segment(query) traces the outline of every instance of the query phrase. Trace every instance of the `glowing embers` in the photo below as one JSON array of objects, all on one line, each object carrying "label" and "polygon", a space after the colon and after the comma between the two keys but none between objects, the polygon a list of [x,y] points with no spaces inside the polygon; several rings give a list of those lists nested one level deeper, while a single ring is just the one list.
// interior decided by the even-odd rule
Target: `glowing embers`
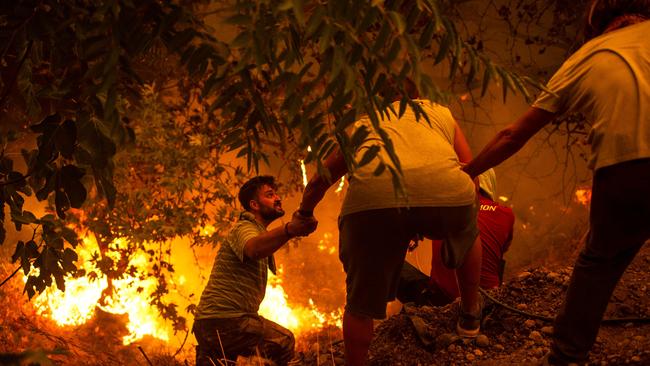
[{"label": "glowing embers", "polygon": [[575,191],[574,196],[575,201],[581,204],[586,206],[590,203],[591,197],[592,192],[590,188],[586,187],[584,188],[580,188]]}]

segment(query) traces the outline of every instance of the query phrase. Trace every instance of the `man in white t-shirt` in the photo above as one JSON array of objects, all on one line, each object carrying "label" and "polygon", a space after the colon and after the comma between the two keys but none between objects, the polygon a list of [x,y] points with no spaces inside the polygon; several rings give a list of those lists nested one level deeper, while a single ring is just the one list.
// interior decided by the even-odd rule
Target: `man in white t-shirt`
[{"label": "man in white t-shirt", "polygon": [[521,118],[498,134],[464,170],[474,177],[505,160],[517,151],[536,133],[558,115],[568,111],[582,112],[593,125],[588,138],[591,145],[590,168],[594,170],[590,216],[590,231],[586,245],[576,262],[564,304],[555,321],[553,346],[543,362],[555,365],[582,364],[588,361],[588,354],[595,341],[600,323],[612,293],[621,276],[640,248],[650,236],[650,40],[650,0],[594,0],[589,8],[587,37],[595,37],[586,43],[565,62],[549,81],[548,87],[553,93],[544,92]]},{"label": "man in white t-shirt", "polygon": [[[346,366],[364,365],[373,334],[373,320],[386,318],[386,304],[395,298],[399,277],[410,240],[417,235],[443,240],[442,259],[446,266],[457,269],[461,300],[456,332],[463,337],[476,337],[480,330],[481,310],[478,289],[480,279],[481,247],[476,221],[478,208],[474,182],[461,169],[461,163],[471,159],[469,147],[464,136],[447,108],[429,101],[415,99],[428,121],[422,115],[418,122],[413,109],[409,106],[401,117],[390,111],[380,123],[381,131],[388,136],[401,165],[403,187],[406,194],[396,194],[392,176],[387,169],[381,169],[380,161],[390,162],[385,149],[379,152],[380,157],[352,172],[339,221],[340,259],[346,273],[346,302],[343,324]],[[327,158],[324,164],[331,176],[317,174],[311,178],[305,190],[299,211],[303,217],[308,217],[329,187],[348,171],[341,152],[336,152]],[[384,143],[371,126],[369,137],[356,153],[356,161],[361,160],[365,153]],[[363,118],[356,123],[358,128],[371,125],[369,120]],[[395,102],[391,109],[399,111],[399,102]]]}]

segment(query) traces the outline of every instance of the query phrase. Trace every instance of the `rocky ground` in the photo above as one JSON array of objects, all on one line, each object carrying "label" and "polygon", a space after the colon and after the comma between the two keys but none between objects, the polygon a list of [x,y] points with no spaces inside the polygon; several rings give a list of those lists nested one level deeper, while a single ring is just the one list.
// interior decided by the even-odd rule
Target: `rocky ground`
[{"label": "rocky ground", "polygon": [[[382,322],[376,327],[376,335],[370,350],[370,365],[535,365],[548,350],[553,329],[550,322],[515,313],[488,300],[482,334],[474,341],[465,341],[455,336],[454,332],[456,308],[454,304],[442,308],[405,306],[401,313]],[[552,317],[560,307],[572,268],[568,267],[552,268],[531,268],[520,273],[502,287],[489,292],[496,300],[522,312],[548,317]],[[650,322],[646,319],[644,323],[629,321],[602,326],[595,346],[591,354],[590,365],[650,364]],[[617,288],[606,313],[610,318],[650,318],[650,272],[650,246],[646,245],[629,268]],[[321,345],[317,363],[315,347],[301,354],[301,363],[308,365],[324,364],[329,365],[342,363],[342,344],[336,340],[333,346]]]},{"label": "rocky ground", "polygon": [[[533,365],[548,351],[552,327],[550,322],[513,312],[488,300],[482,334],[474,341],[464,341],[454,335],[455,308],[453,304],[442,308],[405,306],[399,314],[377,324],[375,337],[370,350],[369,365]],[[115,323],[98,319],[77,329],[74,334],[59,334],[35,314],[22,312],[12,305],[23,301],[19,291],[4,287],[0,291],[0,354],[14,353],[41,348],[47,350],[65,350],[65,354],[36,354],[32,359],[43,359],[47,355],[57,365],[193,365],[190,347],[185,348],[183,357],[163,352],[149,352],[149,362],[136,346],[121,346],[116,335],[121,331],[112,331],[106,324]],[[571,271],[571,267],[542,267],[527,269],[517,274],[502,287],[488,292],[497,300],[518,311],[551,318],[561,304]],[[602,326],[589,363],[595,365],[650,364],[650,322],[625,322]],[[650,245],[646,245],[629,268],[615,292],[606,314],[610,318],[631,317],[650,318],[650,288]],[[343,365],[343,347],[340,328],[327,328],[300,340],[295,365]],[[263,359],[240,359],[238,365],[265,365]],[[4,359],[0,355],[0,365],[13,364]]]}]

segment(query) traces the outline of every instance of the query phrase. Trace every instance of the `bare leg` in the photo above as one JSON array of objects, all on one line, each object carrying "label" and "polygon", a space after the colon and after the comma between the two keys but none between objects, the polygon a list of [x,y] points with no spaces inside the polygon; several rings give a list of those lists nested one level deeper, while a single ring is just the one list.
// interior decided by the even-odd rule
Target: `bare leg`
[{"label": "bare leg", "polygon": [[482,261],[482,246],[480,237],[478,235],[472,247],[466,255],[463,265],[456,270],[457,281],[458,281],[462,307],[463,312],[471,314],[476,314],[479,310],[479,295],[478,291],[479,287]]},{"label": "bare leg", "polygon": [[373,320],[369,317],[356,315],[346,311],[343,318],[343,331],[345,350],[345,363],[349,366],[361,366],[365,364],[369,347],[373,336]]}]

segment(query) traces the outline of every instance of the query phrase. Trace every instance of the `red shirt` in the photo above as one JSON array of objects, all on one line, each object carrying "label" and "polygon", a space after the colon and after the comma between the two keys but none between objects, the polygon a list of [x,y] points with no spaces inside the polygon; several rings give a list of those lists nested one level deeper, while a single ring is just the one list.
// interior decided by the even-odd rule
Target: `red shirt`
[{"label": "red shirt", "polygon": [[[514,216],[512,209],[503,206],[481,195],[479,199],[478,227],[483,249],[480,286],[485,289],[493,288],[500,286],[499,277],[500,264],[504,254],[508,249],[511,243],[514,224]],[[459,297],[459,292],[454,271],[444,266],[440,256],[441,240],[433,240],[431,271],[431,281],[436,284],[451,298]]]}]

